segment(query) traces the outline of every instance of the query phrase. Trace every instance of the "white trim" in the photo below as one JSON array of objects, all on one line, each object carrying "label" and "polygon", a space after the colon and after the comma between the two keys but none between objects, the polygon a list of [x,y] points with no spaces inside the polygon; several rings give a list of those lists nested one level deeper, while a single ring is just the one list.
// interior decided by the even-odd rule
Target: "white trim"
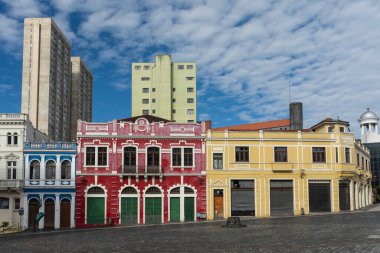
[{"label": "white trim", "polygon": [[[124,197],[136,197],[137,199],[137,224],[140,224],[140,192],[138,187],[133,184],[124,184],[119,190],[118,196],[119,202],[119,224],[121,224],[121,198]],[[135,189],[137,193],[138,194],[122,194],[122,192],[126,187],[130,187]]]},{"label": "white trim", "polygon": [[[161,223],[165,222],[164,221],[164,192],[163,188],[159,185],[150,185],[150,184],[144,188],[143,193],[143,206],[144,204],[143,211],[143,224],[145,224],[145,217],[146,201],[146,197],[160,197],[161,199]],[[161,190],[161,194],[146,194],[146,192],[149,188],[153,188],[151,187],[155,187]]]},{"label": "white trim", "polygon": [[[170,158],[171,162],[170,165],[171,169],[175,167],[176,168],[195,168],[195,150],[194,146],[175,146],[176,144],[172,145],[171,144],[170,154]],[[173,150],[174,148],[178,148],[181,149],[181,164],[182,165],[178,166],[173,165]],[[192,149],[192,166],[185,166],[184,163],[185,158],[184,149],[187,148]]]},{"label": "white trim", "polygon": [[[224,167],[225,163],[225,158],[224,151],[213,152],[213,150],[211,150],[211,158],[212,156],[211,163],[211,170],[220,171],[226,170],[225,169]],[[214,163],[214,154],[222,154],[222,169],[216,169],[213,167]]]},{"label": "white trim", "polygon": [[[107,206],[107,191],[106,187],[100,184],[95,184],[97,185],[91,184],[85,188],[85,195],[84,193],[85,201],[85,224],[87,224],[87,199],[90,195],[90,199],[92,197],[104,197],[105,202],[104,217],[104,224],[106,224]],[[99,187],[103,189],[104,190],[104,194],[88,194],[88,190],[94,187]]]},{"label": "white trim", "polygon": [[[139,151],[138,146],[138,144],[122,144],[121,150],[122,158],[121,165],[124,166],[124,149],[128,147],[133,147],[135,148],[136,158],[136,169],[138,166],[138,160],[139,160],[138,158],[139,154],[138,149]],[[122,174],[122,171],[121,172]]]},{"label": "white trim", "polygon": [[[161,146],[155,145],[148,145],[150,146],[146,146],[145,164],[145,166],[148,166],[148,148],[155,147],[157,147],[159,150],[159,165],[161,168],[161,158],[162,160],[161,153]],[[145,190],[144,193],[145,195]]]},{"label": "white trim", "polygon": [[[103,145],[105,144],[100,145],[96,145],[90,144],[92,145],[84,145],[83,160],[84,167],[94,167],[105,168],[109,167],[109,158],[110,160],[109,149],[110,151],[109,145]],[[105,165],[98,165],[98,148],[101,147],[106,147],[107,149],[106,153],[107,155],[107,164]],[[94,147],[95,149],[95,164],[93,165],[87,165],[87,161],[86,156],[87,152],[87,148],[89,148],[90,147]]]},{"label": "white trim", "polygon": [[[196,221],[196,214],[197,206],[196,202],[197,196],[197,192],[196,188],[191,185],[187,184],[177,184],[172,186],[167,190],[168,208],[168,221],[171,222],[170,217],[170,206],[171,198],[174,197],[179,197],[180,199],[180,221],[183,222],[185,221],[185,197],[193,197],[194,199],[194,220],[192,221]],[[179,187],[180,189],[180,193],[170,193],[172,189]],[[193,191],[193,193],[185,193],[185,187],[191,188]]]}]

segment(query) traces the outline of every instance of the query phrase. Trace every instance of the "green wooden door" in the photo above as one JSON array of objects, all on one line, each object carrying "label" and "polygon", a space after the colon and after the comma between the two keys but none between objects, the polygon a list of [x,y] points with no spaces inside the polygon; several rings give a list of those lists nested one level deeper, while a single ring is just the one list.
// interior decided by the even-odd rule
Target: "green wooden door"
[{"label": "green wooden door", "polygon": [[194,213],[195,209],[194,204],[194,197],[185,197],[185,221],[194,221]]},{"label": "green wooden door", "polygon": [[180,198],[178,197],[171,197],[170,200],[170,221],[173,222],[180,221]]},{"label": "green wooden door", "polygon": [[87,198],[87,224],[104,224],[105,222],[105,198],[103,197],[89,197],[91,198]]},{"label": "green wooden door", "polygon": [[157,224],[162,222],[161,214],[161,204],[162,202],[161,197],[146,197],[145,200],[145,223],[148,224]]},{"label": "green wooden door", "polygon": [[122,198],[121,199],[121,223],[124,224],[137,224],[138,211],[137,204],[138,199],[135,197],[124,197]]}]

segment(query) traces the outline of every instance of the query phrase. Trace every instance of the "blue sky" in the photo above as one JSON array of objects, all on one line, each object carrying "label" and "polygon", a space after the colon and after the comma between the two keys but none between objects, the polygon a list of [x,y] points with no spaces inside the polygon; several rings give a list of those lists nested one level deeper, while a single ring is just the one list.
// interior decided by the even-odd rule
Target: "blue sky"
[{"label": "blue sky", "polygon": [[289,88],[291,82],[291,101],[303,101],[305,126],[308,127],[327,117],[339,118],[350,121],[354,131],[358,133],[357,119],[368,106],[380,115],[380,28],[380,1],[316,1],[288,0],[284,1],[254,0],[193,0],[189,1],[159,0],[144,1],[138,0],[113,1],[77,0],[36,1],[32,0],[0,0],[0,102],[0,112],[20,112],[23,23],[24,17],[53,17],[72,44],[72,54],[81,56],[94,73],[93,121],[106,121],[129,116],[131,111],[131,61],[152,61],[157,53],[170,53],[174,61],[191,61],[197,63],[198,97],[198,119],[213,119],[213,126],[229,125],[288,117]]}]

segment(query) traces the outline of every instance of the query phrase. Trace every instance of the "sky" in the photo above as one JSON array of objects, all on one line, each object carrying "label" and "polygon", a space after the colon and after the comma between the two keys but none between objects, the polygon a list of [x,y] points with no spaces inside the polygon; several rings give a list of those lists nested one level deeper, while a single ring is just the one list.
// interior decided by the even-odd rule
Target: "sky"
[{"label": "sky", "polygon": [[328,117],[350,121],[352,131],[359,133],[358,117],[369,107],[380,115],[380,0],[361,1],[339,0],[324,1],[288,0],[279,1],[261,0],[127,0],[119,1],[103,0],[57,0],[47,1],[25,0],[0,0],[0,112],[20,112],[21,92],[23,21],[24,17],[52,17],[72,44],[72,54],[82,57],[93,73],[93,121],[100,122],[131,116],[131,62],[153,62],[155,54],[171,54],[173,61],[184,62],[188,61],[197,63],[198,120],[211,119],[214,127],[285,118],[289,115],[289,101],[299,101],[303,103],[305,127],[309,127]]}]

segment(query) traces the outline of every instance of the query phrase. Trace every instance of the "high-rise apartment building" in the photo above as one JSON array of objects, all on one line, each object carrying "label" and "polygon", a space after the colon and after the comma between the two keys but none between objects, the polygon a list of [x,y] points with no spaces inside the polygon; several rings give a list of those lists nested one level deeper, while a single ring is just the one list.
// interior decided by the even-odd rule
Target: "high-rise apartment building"
[{"label": "high-rise apartment building", "polygon": [[[91,89],[91,91],[86,93],[87,96],[92,96],[92,79],[87,67],[83,68],[78,71],[83,71],[83,82],[78,82],[74,81],[73,87],[74,91],[71,90],[72,77],[71,46],[68,40],[63,33],[51,18],[26,18],[24,22],[24,43],[23,56],[22,99],[21,112],[29,115],[30,120],[35,127],[40,131],[45,133],[50,137],[56,140],[65,141],[72,139],[70,129],[81,116],[72,116],[72,113],[83,113],[83,108],[72,108],[72,106],[81,106],[85,107],[86,114],[92,114],[86,111],[92,109],[88,101],[88,97],[84,102],[86,106],[82,105],[81,96],[77,97],[78,90],[85,89]],[[72,95],[78,99],[71,103]],[[82,72],[78,75],[82,77]],[[76,71],[73,75],[77,76]]]},{"label": "high-rise apartment building", "polygon": [[71,57],[72,80],[71,85],[71,123],[70,140],[76,140],[76,134],[77,120],[80,119],[84,121],[91,122],[92,120],[92,73],[80,57]]},{"label": "high-rise apartment building", "polygon": [[154,63],[132,63],[132,116],[145,115],[152,115],[173,121],[183,123],[191,123],[196,122],[196,111],[197,107],[196,92],[196,63],[172,62],[170,55],[156,55]]}]

